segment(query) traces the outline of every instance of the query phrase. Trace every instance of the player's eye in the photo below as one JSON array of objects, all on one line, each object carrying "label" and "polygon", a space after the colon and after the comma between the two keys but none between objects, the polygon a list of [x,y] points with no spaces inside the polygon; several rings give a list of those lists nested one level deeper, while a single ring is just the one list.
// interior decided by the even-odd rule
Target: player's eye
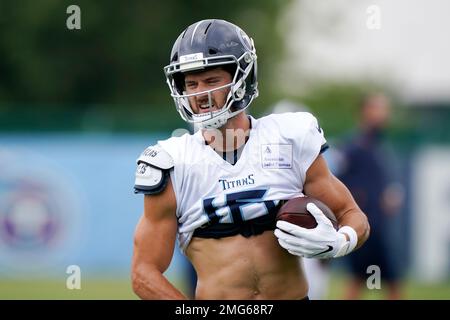
[{"label": "player's eye", "polygon": [[212,84],[213,85],[219,83],[219,79],[215,78],[215,79],[208,80],[208,84]]},{"label": "player's eye", "polygon": [[193,89],[197,88],[196,87],[196,83],[194,82],[188,82],[184,85],[186,85],[186,88]]}]

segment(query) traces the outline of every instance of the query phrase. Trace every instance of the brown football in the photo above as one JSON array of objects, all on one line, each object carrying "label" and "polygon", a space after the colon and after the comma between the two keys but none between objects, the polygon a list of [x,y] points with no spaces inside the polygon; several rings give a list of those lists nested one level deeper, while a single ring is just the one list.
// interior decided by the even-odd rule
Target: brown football
[{"label": "brown football", "polygon": [[335,216],[329,207],[320,201],[314,198],[305,196],[303,197],[299,197],[288,200],[280,209],[277,214],[276,221],[281,220],[289,222],[307,229],[312,229],[316,227],[317,223],[314,217],[306,210],[306,205],[311,202],[315,204],[324,214],[332,223],[335,229],[338,230],[338,224]]}]

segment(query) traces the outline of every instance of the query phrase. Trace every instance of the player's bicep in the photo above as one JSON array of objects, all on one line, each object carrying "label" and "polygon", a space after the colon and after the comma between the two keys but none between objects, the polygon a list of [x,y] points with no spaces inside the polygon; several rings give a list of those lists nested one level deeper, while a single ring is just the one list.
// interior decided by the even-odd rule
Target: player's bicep
[{"label": "player's bicep", "polygon": [[309,168],[306,175],[306,180],[304,186],[304,193],[307,195],[318,199],[325,203],[333,212],[339,221],[344,215],[357,207],[357,206],[351,194],[344,184],[330,172],[325,160],[320,154]]},{"label": "player's bicep", "polygon": [[167,269],[172,258],[176,239],[177,226],[176,211],[176,202],[171,183],[170,182],[163,192],[157,195],[148,195],[144,196],[144,212],[140,219],[135,232],[134,241],[133,268],[141,266],[155,268],[162,273]]}]

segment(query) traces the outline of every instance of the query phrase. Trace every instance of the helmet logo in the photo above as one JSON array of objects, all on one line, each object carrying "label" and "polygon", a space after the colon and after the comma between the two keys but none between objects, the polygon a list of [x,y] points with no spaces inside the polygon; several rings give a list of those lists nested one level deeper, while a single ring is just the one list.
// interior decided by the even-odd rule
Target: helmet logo
[{"label": "helmet logo", "polygon": [[238,43],[234,41],[230,41],[230,42],[225,43],[225,47],[229,47],[228,48],[237,46],[239,45]]},{"label": "helmet logo", "polygon": [[251,46],[252,47],[250,38],[248,36],[243,30],[239,29],[238,32],[239,37],[244,46],[247,50],[251,51],[252,50]]}]

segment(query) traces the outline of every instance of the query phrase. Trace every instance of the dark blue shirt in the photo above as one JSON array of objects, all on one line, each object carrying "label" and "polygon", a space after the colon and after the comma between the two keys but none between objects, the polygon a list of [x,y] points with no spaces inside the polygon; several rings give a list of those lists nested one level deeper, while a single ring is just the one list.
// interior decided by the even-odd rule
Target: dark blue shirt
[{"label": "dark blue shirt", "polygon": [[387,155],[382,146],[382,138],[380,133],[376,132],[361,132],[352,138],[348,144],[343,148],[344,160],[345,165],[342,171],[338,177],[347,187],[350,190],[358,205],[367,215],[373,231],[377,232],[383,224],[384,216],[381,197],[389,182],[388,171],[389,160]]}]

